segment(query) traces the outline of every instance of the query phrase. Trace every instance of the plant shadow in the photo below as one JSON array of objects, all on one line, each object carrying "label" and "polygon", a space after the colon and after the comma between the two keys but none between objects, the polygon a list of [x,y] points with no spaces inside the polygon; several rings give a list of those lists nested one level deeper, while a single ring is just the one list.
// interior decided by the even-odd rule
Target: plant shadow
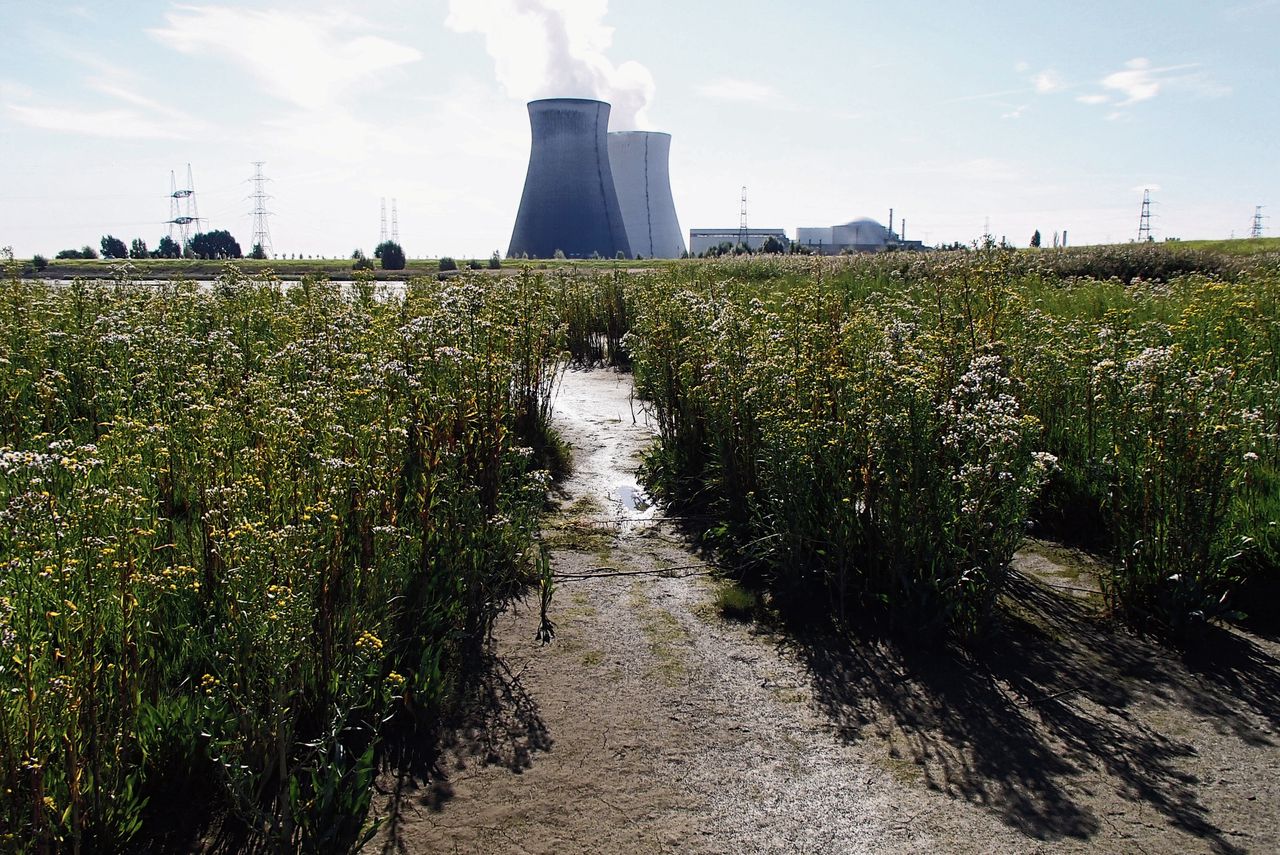
[{"label": "plant shadow", "polygon": [[415,804],[438,813],[453,796],[453,782],[473,766],[501,766],[518,775],[532,766],[535,753],[549,751],[554,743],[537,703],[520,680],[522,673],[513,673],[505,659],[485,650],[473,674],[464,683],[467,687],[465,697],[432,733],[405,732],[388,741],[383,765],[388,771],[388,829],[382,849],[384,853],[408,851],[397,827],[407,804]]},{"label": "plant shadow", "polygon": [[978,647],[923,648],[904,641],[830,627],[816,629],[811,616],[782,617],[789,629],[786,642],[810,671],[816,699],[841,738],[854,742],[876,737],[887,743],[890,762],[907,769],[929,788],[993,811],[1009,826],[1038,841],[1092,840],[1110,820],[1094,808],[1096,792],[1110,790],[1120,799],[1158,812],[1167,822],[1223,853],[1242,852],[1213,821],[1200,795],[1199,780],[1184,768],[1197,751],[1195,744],[1161,731],[1164,716],[1186,711],[1241,739],[1247,746],[1276,748],[1272,733],[1280,724],[1280,662],[1246,637],[1216,627],[1191,655],[1115,629],[1090,602],[1068,597],[1016,572],[1011,580],[997,633]]}]

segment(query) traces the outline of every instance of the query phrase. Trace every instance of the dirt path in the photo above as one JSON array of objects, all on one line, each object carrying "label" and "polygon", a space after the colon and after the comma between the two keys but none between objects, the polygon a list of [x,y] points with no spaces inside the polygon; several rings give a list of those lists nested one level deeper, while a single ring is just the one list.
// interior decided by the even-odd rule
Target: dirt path
[{"label": "dirt path", "polygon": [[[1087,573],[1064,550],[1033,542],[1020,554],[1007,625],[992,649],[979,654],[915,652],[875,640],[770,633],[723,619],[711,604],[715,583],[696,571],[701,562],[658,508],[647,506],[634,478],[639,453],[653,438],[624,374],[569,372],[557,403],[557,424],[574,449],[576,468],[561,509],[544,532],[560,582],[552,610],[558,636],[548,647],[536,644],[537,604],[531,601],[501,620],[495,638],[496,667],[472,726],[456,734],[432,783],[388,776],[380,784],[387,796],[374,808],[390,818],[368,852],[800,852],[1275,851],[1280,848],[1280,666],[1275,643],[1225,631],[1202,663],[1113,631],[1095,618]],[[651,572],[683,567],[668,577]]]}]

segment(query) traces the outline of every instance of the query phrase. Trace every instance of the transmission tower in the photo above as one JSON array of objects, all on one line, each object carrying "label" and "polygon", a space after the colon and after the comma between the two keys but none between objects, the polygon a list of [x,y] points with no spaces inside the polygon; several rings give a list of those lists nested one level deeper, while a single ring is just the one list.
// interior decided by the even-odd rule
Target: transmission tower
[{"label": "transmission tower", "polygon": [[386,197],[381,197],[381,214],[380,233],[379,244],[385,243],[388,238],[387,218]]},{"label": "transmission tower", "polygon": [[749,249],[748,236],[748,219],[747,196],[747,187],[743,186],[741,192],[740,220],[739,233],[739,244]]},{"label": "transmission tower", "polygon": [[263,171],[264,162],[253,162],[255,173],[252,179],[254,190],[250,198],[254,205],[251,215],[253,219],[253,229],[252,246],[260,247],[263,254],[267,257],[271,257],[272,249],[268,218],[271,214],[266,207],[267,200],[271,198],[266,192],[265,188],[266,182],[270,180],[264,176]]},{"label": "transmission tower", "polygon": [[1144,194],[1140,218],[1140,223],[1138,233],[1138,242],[1146,242],[1152,240],[1151,231],[1150,191],[1144,188]]},{"label": "transmission tower", "polygon": [[1263,235],[1263,223],[1264,217],[1262,213],[1264,206],[1256,206],[1251,232],[1251,238],[1261,238]]},{"label": "transmission tower", "polygon": [[175,240],[175,234],[181,239],[180,244],[185,250],[190,238],[190,227],[193,222],[199,229],[199,222],[191,166],[187,164],[187,185],[184,189],[177,186],[175,174],[171,169],[170,218],[167,222],[169,226],[169,238]]},{"label": "transmission tower", "polygon": [[391,241],[400,246],[400,240],[398,226],[397,199],[392,198],[391,211]]}]

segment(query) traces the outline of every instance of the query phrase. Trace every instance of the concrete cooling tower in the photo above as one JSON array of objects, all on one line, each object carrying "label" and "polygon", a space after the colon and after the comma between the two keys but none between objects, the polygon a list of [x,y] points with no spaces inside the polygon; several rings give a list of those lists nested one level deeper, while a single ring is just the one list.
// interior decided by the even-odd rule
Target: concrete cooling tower
[{"label": "concrete cooling tower", "polygon": [[608,133],[609,156],[622,215],[631,252],[647,258],[680,258],[685,251],[683,234],[678,221],[670,185],[669,170],[670,135],[665,133],[636,131]]},{"label": "concrete cooling tower", "polygon": [[619,252],[632,257],[610,165],[607,131],[610,104],[586,99],[544,99],[528,103],[532,135],[530,159],[523,194],[508,253],[508,257],[552,258],[558,249],[570,258],[586,258],[594,254],[611,259]]}]

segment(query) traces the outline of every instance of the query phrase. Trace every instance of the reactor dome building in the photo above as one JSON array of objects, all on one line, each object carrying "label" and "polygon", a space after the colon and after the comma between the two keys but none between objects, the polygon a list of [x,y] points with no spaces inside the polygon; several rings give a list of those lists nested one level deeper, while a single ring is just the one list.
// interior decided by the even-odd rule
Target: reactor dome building
[{"label": "reactor dome building", "polygon": [[608,133],[608,149],[615,185],[631,253],[647,258],[681,258],[686,249],[672,194],[669,174],[670,134],[660,132],[628,131]]},{"label": "reactor dome building", "polygon": [[507,257],[553,258],[559,250],[567,258],[614,257],[619,254],[632,255],[610,164],[608,134],[609,104],[596,100],[568,98],[535,100],[528,103],[532,137],[529,166]]}]

